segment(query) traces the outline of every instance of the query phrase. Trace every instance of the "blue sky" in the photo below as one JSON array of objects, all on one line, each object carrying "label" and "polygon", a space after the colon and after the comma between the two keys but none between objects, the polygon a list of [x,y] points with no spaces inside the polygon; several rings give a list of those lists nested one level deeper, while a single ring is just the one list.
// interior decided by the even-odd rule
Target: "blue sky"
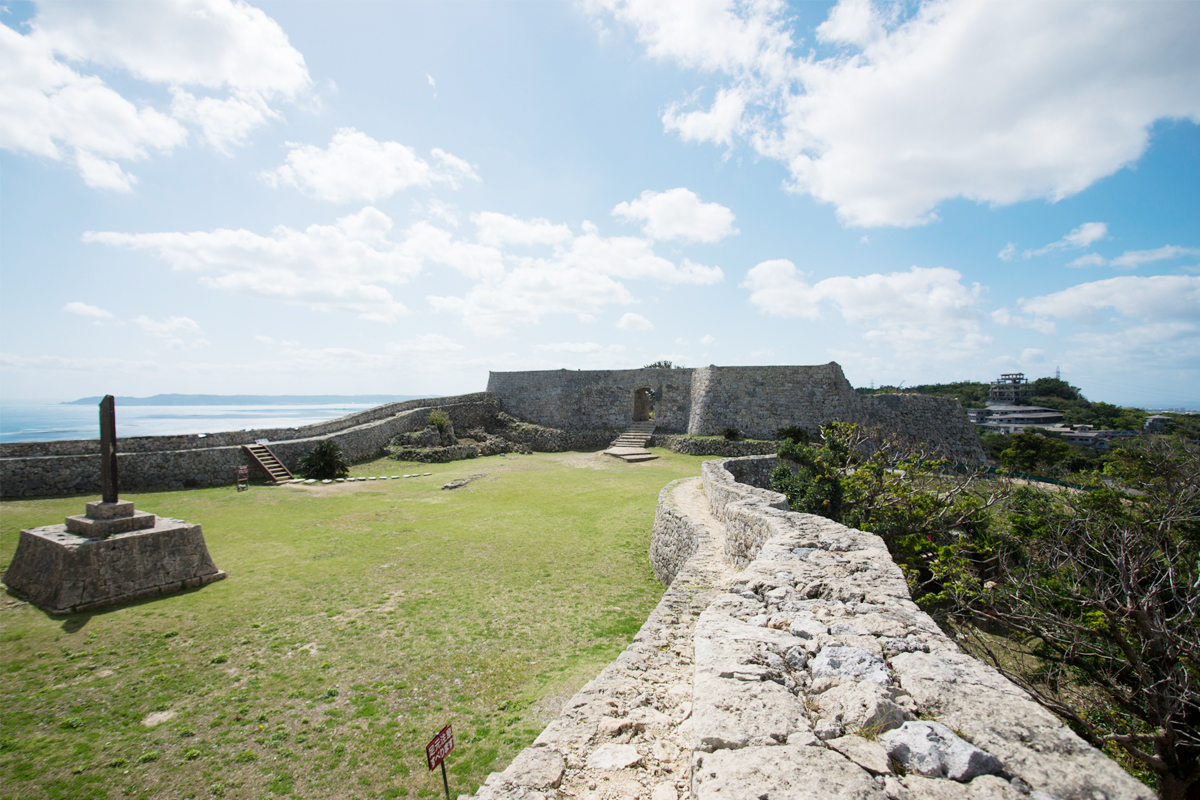
[{"label": "blue sky", "polygon": [[990,380],[1002,372],[1064,376],[1093,399],[1149,406],[1200,405],[1200,3],[814,3],[691,1],[237,3],[6,3],[0,19],[0,397],[69,399],[105,393],[454,393],[484,389],[488,370],[637,367],[662,358],[687,366],[839,362],[854,385]]}]

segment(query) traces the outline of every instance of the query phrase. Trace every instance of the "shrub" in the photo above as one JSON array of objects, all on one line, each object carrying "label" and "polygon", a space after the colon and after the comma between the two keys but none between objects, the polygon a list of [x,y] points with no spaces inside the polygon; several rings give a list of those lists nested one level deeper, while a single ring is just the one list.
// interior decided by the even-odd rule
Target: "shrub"
[{"label": "shrub", "polygon": [[789,426],[781,428],[776,431],[775,438],[777,441],[790,440],[798,444],[806,444],[810,442],[810,437],[807,429],[801,426]]},{"label": "shrub", "polygon": [[733,441],[739,441],[742,437],[741,431],[733,427],[727,427],[722,431],[722,435],[726,440]]},{"label": "shrub", "polygon": [[431,412],[428,419],[428,423],[436,427],[440,434],[444,434],[451,422],[449,415],[444,411],[439,409]]},{"label": "shrub", "polygon": [[300,461],[300,473],[303,477],[322,480],[346,477],[349,472],[349,465],[336,442],[327,439],[320,442]]}]

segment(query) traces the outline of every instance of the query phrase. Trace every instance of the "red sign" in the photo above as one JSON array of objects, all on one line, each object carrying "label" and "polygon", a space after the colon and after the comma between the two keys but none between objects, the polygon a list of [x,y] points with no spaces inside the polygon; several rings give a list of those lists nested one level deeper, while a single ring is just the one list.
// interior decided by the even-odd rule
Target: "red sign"
[{"label": "red sign", "polygon": [[427,744],[426,751],[429,770],[434,770],[454,748],[452,726],[448,724]]}]

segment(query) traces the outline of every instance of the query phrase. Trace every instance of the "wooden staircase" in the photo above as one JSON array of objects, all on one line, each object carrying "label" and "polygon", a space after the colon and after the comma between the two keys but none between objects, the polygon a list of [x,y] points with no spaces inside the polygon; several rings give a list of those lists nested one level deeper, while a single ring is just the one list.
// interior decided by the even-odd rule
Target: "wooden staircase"
[{"label": "wooden staircase", "polygon": [[656,424],[652,421],[635,422],[612,443],[605,453],[631,463],[656,459],[656,455],[651,454],[646,448],[647,443],[653,435]]},{"label": "wooden staircase", "polygon": [[294,476],[290,472],[267,446],[261,444],[243,445],[254,461],[270,476],[272,481],[276,484],[291,480]]}]

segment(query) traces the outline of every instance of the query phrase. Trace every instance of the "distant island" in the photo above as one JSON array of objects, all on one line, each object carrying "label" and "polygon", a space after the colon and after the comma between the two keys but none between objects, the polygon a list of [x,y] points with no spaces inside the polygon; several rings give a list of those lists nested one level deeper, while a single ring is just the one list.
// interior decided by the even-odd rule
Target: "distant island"
[{"label": "distant island", "polygon": [[[220,395],[198,394],[159,394],[149,397],[115,397],[116,404],[130,406],[212,406],[235,405],[316,405],[339,404],[368,404],[377,405],[414,399],[422,396],[392,395]],[[64,405],[96,405],[104,398],[97,396],[60,403]]]}]

